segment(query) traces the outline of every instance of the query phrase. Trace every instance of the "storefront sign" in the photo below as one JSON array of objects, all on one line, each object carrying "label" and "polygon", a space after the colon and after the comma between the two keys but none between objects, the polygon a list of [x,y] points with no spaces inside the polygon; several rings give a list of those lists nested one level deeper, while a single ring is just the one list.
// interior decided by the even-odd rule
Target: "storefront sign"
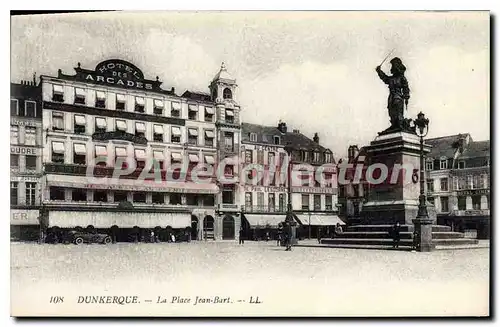
[{"label": "storefront sign", "polygon": [[452,213],[456,216],[490,216],[490,210],[456,210]]},{"label": "storefront sign", "polygon": [[11,176],[10,180],[12,181],[21,182],[36,182],[34,183],[40,182],[40,178],[35,176]]},{"label": "storefront sign", "polygon": [[[120,185],[106,185],[105,183],[101,184],[97,183],[98,184],[87,184],[83,187],[88,189],[111,190],[132,191],[149,192],[160,191],[164,192],[177,193],[204,194],[215,194],[219,192],[215,189],[191,189],[183,188],[167,187],[163,187],[160,183],[157,187],[151,186],[142,186]],[[80,187],[82,184],[76,184],[72,186],[67,184],[71,183],[64,183],[66,187]]]},{"label": "storefront sign", "polygon": [[108,132],[96,133],[92,134],[92,140],[95,141],[121,140],[128,141],[137,144],[146,145],[148,140],[144,137],[140,137],[133,134],[120,131],[110,131],[112,132]]},{"label": "storefront sign", "polygon": [[245,185],[244,187],[245,191],[250,192],[287,192],[287,191],[286,187],[275,187],[267,186],[269,187],[259,186]]},{"label": "storefront sign", "polygon": [[305,193],[324,194],[336,194],[336,189],[332,188],[327,188],[309,187],[292,187],[292,193]]},{"label": "storefront sign", "polygon": [[11,209],[11,220],[10,224],[13,225],[38,225],[39,223],[38,219],[39,215],[39,210],[19,209]]},{"label": "storefront sign", "polygon": [[39,150],[38,148],[34,148],[21,146],[11,146],[11,154],[17,154],[34,155],[38,155]]},{"label": "storefront sign", "polygon": [[33,119],[29,119],[23,120],[16,118],[11,118],[11,125],[26,126],[36,127],[40,127],[41,126],[41,122]]},{"label": "storefront sign", "polygon": [[268,151],[277,152],[284,149],[283,148],[283,147],[272,146],[264,145],[255,145],[255,149],[261,151]]},{"label": "storefront sign", "polygon": [[485,195],[490,194],[490,190],[488,189],[478,189],[474,190],[467,190],[457,191],[457,196],[461,196],[478,195]]},{"label": "storefront sign", "polygon": [[80,68],[80,67],[74,69],[77,71],[76,79],[87,83],[91,83],[117,86],[125,88],[129,88],[147,90],[161,90],[160,87],[161,82],[157,81],[143,79],[145,78],[141,70],[131,63],[117,59],[112,59],[99,63],[96,67],[94,71]]}]

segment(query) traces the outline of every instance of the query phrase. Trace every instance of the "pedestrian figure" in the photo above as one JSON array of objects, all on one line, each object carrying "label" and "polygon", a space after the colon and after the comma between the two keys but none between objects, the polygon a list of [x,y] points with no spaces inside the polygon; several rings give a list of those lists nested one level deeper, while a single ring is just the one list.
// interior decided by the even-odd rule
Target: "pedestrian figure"
[{"label": "pedestrian figure", "polygon": [[400,235],[400,224],[398,220],[393,226],[391,230],[391,236],[393,240],[393,248],[397,248],[399,247]]},{"label": "pedestrian figure", "polygon": [[340,223],[337,223],[334,231],[334,235],[336,236],[340,236],[343,232],[342,225],[341,227]]},{"label": "pedestrian figure", "polygon": [[155,235],[154,231],[151,231],[150,234],[150,242],[153,243],[155,242]]},{"label": "pedestrian figure", "polygon": [[277,234],[277,246],[280,246],[282,242],[281,241],[282,236],[282,232],[279,228]]},{"label": "pedestrian figure", "polygon": [[240,228],[239,233],[239,244],[244,244],[244,232],[243,228]]},{"label": "pedestrian figure", "polygon": [[266,237],[266,242],[269,241],[270,237],[269,231],[267,230],[266,229],[266,234],[265,239]]},{"label": "pedestrian figure", "polygon": [[412,249],[416,251],[417,249],[418,251],[419,245],[419,239],[420,235],[419,235],[418,231],[414,231],[413,236],[413,240]]},{"label": "pedestrian figure", "polygon": [[171,242],[175,243],[176,239],[174,234],[172,232],[171,237]]},{"label": "pedestrian figure", "polygon": [[322,234],[321,228],[318,228],[317,232],[317,236],[318,244],[321,244],[321,239],[322,237],[321,232]]}]

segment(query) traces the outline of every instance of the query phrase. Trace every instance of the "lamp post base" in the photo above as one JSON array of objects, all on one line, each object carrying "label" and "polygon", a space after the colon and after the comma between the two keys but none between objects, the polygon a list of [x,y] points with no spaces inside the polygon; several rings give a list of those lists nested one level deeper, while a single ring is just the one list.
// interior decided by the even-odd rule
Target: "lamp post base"
[{"label": "lamp post base", "polygon": [[435,247],[432,241],[432,228],[433,220],[428,217],[421,217],[417,216],[417,218],[412,221],[414,224],[414,246],[418,252],[431,252]]}]

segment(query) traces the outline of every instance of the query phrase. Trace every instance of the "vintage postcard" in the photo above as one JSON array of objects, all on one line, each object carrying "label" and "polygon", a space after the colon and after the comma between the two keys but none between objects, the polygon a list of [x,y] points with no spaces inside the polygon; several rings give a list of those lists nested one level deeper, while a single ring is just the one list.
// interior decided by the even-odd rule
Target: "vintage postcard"
[{"label": "vintage postcard", "polygon": [[11,15],[10,178],[11,315],[15,317],[45,316],[252,317],[349,317],[454,316],[488,317],[490,313],[490,12],[239,11],[215,12],[121,12]]}]

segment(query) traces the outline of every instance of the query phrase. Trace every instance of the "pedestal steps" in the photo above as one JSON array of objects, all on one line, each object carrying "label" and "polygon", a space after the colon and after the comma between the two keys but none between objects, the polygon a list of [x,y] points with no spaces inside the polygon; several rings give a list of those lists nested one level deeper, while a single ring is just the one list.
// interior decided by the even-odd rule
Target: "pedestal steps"
[{"label": "pedestal steps", "polygon": [[[347,227],[345,232],[332,239],[326,238],[321,240],[321,244],[346,247],[365,246],[386,248],[393,245],[393,239],[388,235],[393,225],[354,225]],[[464,238],[464,234],[456,232],[452,232],[450,226],[432,225],[433,244],[437,246],[454,246],[473,245],[478,243],[479,240]],[[411,248],[413,242],[413,225],[401,225],[399,246]]]}]

